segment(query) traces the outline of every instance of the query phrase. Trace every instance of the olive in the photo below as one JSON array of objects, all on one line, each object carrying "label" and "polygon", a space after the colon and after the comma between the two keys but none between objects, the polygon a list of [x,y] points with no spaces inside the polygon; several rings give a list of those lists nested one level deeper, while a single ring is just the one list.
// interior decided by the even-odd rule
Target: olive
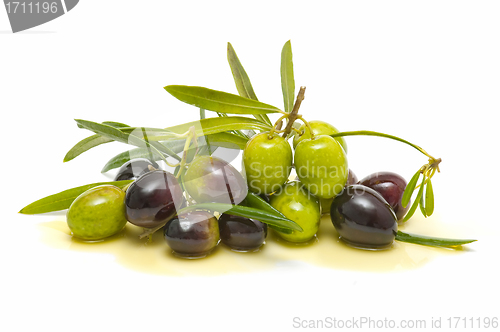
[{"label": "olive", "polygon": [[398,220],[402,220],[411,205],[410,203],[404,208],[402,207],[401,200],[407,184],[405,179],[401,176],[392,172],[377,172],[379,173],[374,173],[362,179],[359,183],[373,189],[382,195],[382,196],[392,208],[396,214]]},{"label": "olive", "polygon": [[171,174],[165,171],[157,170],[142,175],[135,181],[130,186],[127,190],[125,201],[127,220],[131,223],[140,227],[153,228],[167,221],[174,216],[184,202],[183,192],[176,178]]},{"label": "olive", "polygon": [[[339,132],[337,128],[330,124],[323,121],[313,120],[308,122],[314,134],[318,136],[321,135],[331,135]],[[304,123],[298,130],[305,132],[301,135],[295,134],[293,141],[293,146],[295,150],[298,143],[304,139],[308,139],[311,138],[310,132],[308,127]],[[341,145],[347,154],[347,145],[343,137],[335,137],[334,139]]]},{"label": "olive", "polygon": [[334,199],[331,208],[330,214],[332,222],[340,237],[344,242],[354,247],[366,249],[382,249],[388,247],[393,243],[397,230],[397,222],[395,213],[390,206],[379,193],[372,189],[362,185],[351,185],[346,187],[344,191]]},{"label": "olive", "polygon": [[221,242],[235,250],[242,251],[246,251],[255,250],[262,246],[267,236],[267,224],[266,224],[254,219],[227,214],[223,214],[218,218]]},{"label": "olive", "polygon": [[149,165],[155,168],[159,167],[157,163],[144,158],[139,158],[130,160],[122,165],[115,176],[114,181],[129,180],[134,180],[146,173],[150,171],[148,167]]},{"label": "olive", "polygon": [[67,213],[67,223],[73,235],[78,238],[92,241],[104,239],[117,233],[122,230],[127,221],[125,213],[125,208],[124,204],[125,192],[116,186],[110,185],[103,185],[89,189],[77,197],[71,204]]},{"label": "olive", "polygon": [[[334,198],[333,197],[331,198],[321,198],[320,200],[321,210],[322,214],[329,214],[330,210],[331,204]],[[354,172],[350,169],[348,171],[348,176],[346,184],[346,186],[349,185],[356,184],[358,183],[358,179]]]},{"label": "olive", "polygon": [[203,257],[210,253],[217,245],[220,239],[218,223],[216,218],[211,214],[205,211],[188,211],[179,215],[167,223],[164,229],[164,239],[177,256],[197,258],[195,257]]},{"label": "olive", "polygon": [[294,163],[298,179],[305,185],[309,192],[321,198],[332,198],[342,191],[347,181],[348,173],[348,162],[344,151],[340,144],[330,136],[321,135],[316,136],[312,139],[304,139],[296,146]]},{"label": "olive", "polygon": [[246,182],[242,175],[231,165],[225,161],[216,157],[205,155],[198,155],[191,163],[183,178],[183,182],[186,190],[191,197],[198,203],[207,203],[212,202],[216,203],[239,204],[246,196],[248,192]]},{"label": "olive", "polygon": [[269,194],[277,190],[288,180],[292,167],[292,162],[293,156],[290,144],[282,137],[276,134],[270,136],[270,133],[266,132],[254,136],[246,145],[243,152],[243,161],[248,187],[252,191],[258,194]]},{"label": "olive", "polygon": [[291,181],[270,197],[270,204],[289,219],[295,222],[302,227],[303,231],[298,231],[294,230],[291,234],[287,234],[277,231],[280,236],[287,241],[299,243],[311,240],[318,231],[320,219],[320,206],[318,198],[307,191],[304,185],[297,181]]}]

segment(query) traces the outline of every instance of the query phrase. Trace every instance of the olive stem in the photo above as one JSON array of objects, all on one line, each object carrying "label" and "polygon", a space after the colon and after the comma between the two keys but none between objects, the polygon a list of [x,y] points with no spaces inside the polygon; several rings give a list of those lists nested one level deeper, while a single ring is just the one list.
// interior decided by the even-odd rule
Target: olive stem
[{"label": "olive stem", "polygon": [[139,239],[142,239],[146,237],[149,237],[154,233],[160,229],[168,223],[166,222],[165,222],[153,228],[144,229],[144,232],[139,235]]},{"label": "olive stem", "polygon": [[[185,168],[186,163],[188,150],[190,145],[191,145],[191,141],[193,141],[193,145],[197,146],[196,147],[195,155],[198,153],[199,149],[198,143],[196,138],[196,134],[195,127],[191,126],[189,130],[189,134],[186,139],[185,145],[183,151],[183,156],[181,160],[180,164],[178,164],[181,170]],[[180,176],[181,172],[177,175],[177,179]]]},{"label": "olive stem", "polygon": [[299,114],[297,118],[301,120],[306,126],[309,130],[311,137],[311,139],[314,139],[315,137],[315,135],[308,121],[307,121],[300,115]]},{"label": "olive stem", "polygon": [[361,130],[363,131],[353,131],[341,132],[330,135],[331,137],[336,138],[334,137],[351,136],[361,135],[368,136],[374,136],[383,137],[399,141],[409,145],[416,149],[425,155],[430,159],[429,161],[433,168],[437,168],[439,163],[441,162],[441,158],[434,158],[423,149],[416,145],[396,136],[391,135],[378,132]]},{"label": "olive stem", "polygon": [[[275,132],[285,132],[280,130],[281,128],[280,124],[281,124],[283,119],[288,118],[290,114],[286,113],[287,114],[282,115],[275,123],[273,127],[271,129],[269,133],[269,139],[272,139]],[[280,127],[278,130],[278,126]]]},{"label": "olive stem", "polygon": [[293,124],[295,121],[300,115],[298,115],[298,111],[300,107],[301,103],[304,99],[305,89],[306,89],[303,85],[300,89],[298,94],[293,108],[291,112],[289,113],[288,118],[288,122],[282,137],[287,137],[290,133],[292,129]]}]

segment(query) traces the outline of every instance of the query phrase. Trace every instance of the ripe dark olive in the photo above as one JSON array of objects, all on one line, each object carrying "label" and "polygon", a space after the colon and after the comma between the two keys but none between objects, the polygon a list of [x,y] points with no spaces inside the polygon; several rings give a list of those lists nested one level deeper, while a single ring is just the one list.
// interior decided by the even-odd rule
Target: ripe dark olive
[{"label": "ripe dark olive", "polygon": [[122,165],[115,176],[114,181],[129,180],[134,180],[146,173],[150,171],[148,167],[149,166],[156,168],[160,167],[156,162],[152,163],[150,160],[143,158],[138,158],[136,159],[130,160]]},{"label": "ripe dark olive", "polygon": [[176,255],[195,258],[205,256],[216,247],[220,240],[218,223],[216,218],[211,214],[205,211],[192,211],[181,214],[167,223],[164,229],[164,236],[167,243]]},{"label": "ripe dark olive", "polygon": [[170,173],[160,170],[156,170],[143,175],[130,185],[126,193],[125,203],[127,220],[131,223],[135,225],[148,228],[152,228],[157,226],[173,217],[184,202],[183,192],[176,178]]},{"label": "ripe dark olive", "polygon": [[248,251],[258,249],[265,241],[267,234],[267,224],[261,222],[257,220],[228,214],[222,214],[218,220],[221,240],[221,242],[233,249],[240,251]]},{"label": "ripe dark olive", "polygon": [[405,179],[401,176],[395,173],[389,172],[377,172],[379,173],[374,173],[362,179],[359,184],[369,187],[382,195],[382,196],[392,208],[396,214],[398,220],[402,219],[410,207],[410,203],[404,208],[402,207],[401,200],[407,184]]},{"label": "ripe dark olive", "polygon": [[380,249],[388,247],[393,243],[397,230],[397,223],[396,216],[390,206],[379,193],[372,189],[361,185],[352,185],[346,187],[343,192],[332,201],[330,216],[333,224],[343,241],[354,247],[366,249]]},{"label": "ripe dark olive", "polygon": [[194,200],[198,203],[208,203],[212,202],[230,204],[239,204],[246,196],[248,192],[246,181],[240,173],[231,165],[222,159],[211,156],[201,155],[196,157],[190,165],[183,178],[185,189]]}]

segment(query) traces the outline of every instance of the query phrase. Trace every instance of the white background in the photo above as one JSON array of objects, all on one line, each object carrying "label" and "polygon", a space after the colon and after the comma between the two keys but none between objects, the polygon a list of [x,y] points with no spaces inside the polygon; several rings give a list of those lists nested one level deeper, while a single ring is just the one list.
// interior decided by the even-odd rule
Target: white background
[{"label": "white background", "polygon": [[[499,232],[497,170],[500,72],[500,4],[496,1],[202,1],[81,1],[71,12],[50,23],[12,35],[5,10],[0,9],[0,108],[2,116],[2,164],[0,260],[0,331],[62,330],[185,331],[204,330],[293,331],[293,318],[310,319],[371,317],[375,319],[427,319],[453,316],[498,317],[498,240]],[[291,38],[296,86],[308,87],[301,111],[308,119],[324,119],[342,130],[374,130],[401,136],[443,159],[440,174],[435,175],[436,214],[427,221],[450,233],[429,234],[480,239],[461,254],[440,256],[415,270],[383,273],[348,271],[321,268],[298,262],[255,273],[181,277],[151,275],[124,268],[110,257],[53,249],[40,241],[36,225],[54,217],[48,216],[23,216],[16,212],[38,198],[75,186],[108,179],[99,172],[109,157],[127,148],[121,144],[101,146],[63,165],[64,154],[89,132],[76,128],[75,117],[98,122],[112,120],[139,126],[165,127],[197,119],[197,110],[176,100],[162,89],[169,84],[196,85],[236,93],[226,56],[226,42],[231,42],[250,77],[259,100],[282,107],[279,71],[281,46]],[[378,138],[348,137],[350,167],[361,177],[380,170],[396,171],[408,179],[427,158],[404,144]]]}]

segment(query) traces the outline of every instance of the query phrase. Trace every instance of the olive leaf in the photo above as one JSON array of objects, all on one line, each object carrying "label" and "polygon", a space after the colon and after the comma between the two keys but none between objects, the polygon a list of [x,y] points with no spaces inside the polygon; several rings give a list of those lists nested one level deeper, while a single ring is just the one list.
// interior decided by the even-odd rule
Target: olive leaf
[{"label": "olive leaf", "polygon": [[117,128],[123,128],[130,127],[130,126],[119,122],[111,121],[105,121],[101,123],[107,125]]},{"label": "olive leaf", "polygon": [[[237,89],[240,96],[245,98],[252,99],[258,101],[257,97],[254,91],[251,83],[249,78],[238,57],[234,49],[230,43],[228,43],[227,50],[227,56],[228,60],[235,83]],[[271,126],[272,124],[270,120],[266,114],[254,114],[255,118]]]},{"label": "olive leaf", "polygon": [[[280,216],[286,218],[283,214],[256,194],[249,191],[245,199],[242,203],[242,205],[255,208],[269,212],[275,214],[276,216]],[[292,230],[284,228],[279,227],[274,225],[269,225],[269,227],[281,232],[288,234],[292,234]]]},{"label": "olive leaf", "polygon": [[403,194],[401,202],[403,207],[407,206],[410,200],[417,183],[421,173],[419,169],[412,177],[411,179],[407,185]]},{"label": "olive leaf", "polygon": [[94,147],[98,146],[105,143],[113,142],[115,140],[95,134],[80,141],[69,150],[65,156],[63,162],[67,162],[75,158],[84,152],[89,150]]},{"label": "olive leaf", "polygon": [[472,239],[453,239],[434,237],[425,236],[407,233],[402,232],[398,231],[395,239],[398,241],[422,245],[438,247],[454,247],[470,243],[477,241]]},{"label": "olive leaf", "polygon": [[233,149],[238,148],[243,151],[248,141],[248,138],[243,137],[233,134],[226,132],[223,132],[204,136],[210,139],[211,144],[220,147],[229,148]]},{"label": "olive leaf", "polygon": [[81,194],[90,189],[102,185],[113,185],[123,189],[133,181],[131,180],[124,180],[122,181],[102,182],[85,185],[63,191],[62,192],[45,197],[30,204],[23,208],[19,213],[26,214],[38,214],[57,211],[68,209],[73,201]]},{"label": "olive leaf", "polygon": [[[89,150],[94,147],[98,146],[105,143],[113,142],[113,140],[102,136],[97,134],[91,136],[84,139],[79,142],[68,151],[64,158],[63,162],[67,162],[75,158],[84,152]],[[106,121],[101,123],[107,125],[117,128],[131,127],[127,125],[119,122]],[[78,124],[80,128],[84,127]]]},{"label": "olive leaf", "polygon": [[293,68],[292,53],[291,44],[290,40],[285,43],[283,47],[281,55],[281,66],[280,70],[281,72],[281,81],[285,112],[290,113],[293,108],[295,100],[295,85]]},{"label": "olive leaf", "polygon": [[177,85],[170,85],[163,88],[178,100],[197,107],[217,112],[233,114],[257,114],[276,113],[280,111],[279,109],[271,105],[225,92],[214,90],[202,87]]},{"label": "olive leaf", "polygon": [[433,214],[434,208],[434,196],[433,189],[432,185],[431,180],[429,177],[427,184],[425,194],[425,207],[427,215],[427,216],[431,216]]},{"label": "olive leaf", "polygon": [[256,219],[264,223],[286,229],[302,231],[302,228],[295,222],[287,218],[268,211],[246,206],[217,203],[200,203],[182,209],[177,212],[180,214],[187,211],[199,209],[205,210],[216,211],[222,213],[226,213],[238,216]]},{"label": "olive leaf", "polygon": [[[422,194],[420,198],[419,204],[420,210],[422,214],[426,219],[427,216],[426,208],[425,206],[424,199],[424,195]],[[424,186],[424,184],[421,185]],[[425,192],[425,189],[424,190]]]},{"label": "olive leaf", "polygon": [[[190,127],[194,126],[196,131],[196,135],[199,136],[214,134],[235,130],[239,130],[260,129],[269,130],[271,127],[255,119],[248,118],[246,117],[236,116],[224,117],[220,117],[208,118],[187,123],[167,128],[165,130],[177,133],[185,133]],[[149,139],[153,140],[158,138],[154,136]]]},{"label": "olive leaf", "polygon": [[[417,207],[420,203],[421,198],[423,194],[425,180],[426,180],[425,174],[421,183],[420,188],[417,195],[415,200],[407,213],[402,221],[405,222],[411,218],[415,212]],[[425,212],[424,215],[425,217]]]},{"label": "olive leaf", "polygon": [[79,124],[85,128],[103,136],[107,137],[116,141],[141,147],[145,146],[152,149],[156,153],[166,162],[165,156],[162,153],[162,152],[178,160],[182,159],[168,148],[156,142],[151,142],[138,137],[134,135],[129,133],[125,133],[118,129],[114,127],[85,120],[77,119],[75,121]]}]

